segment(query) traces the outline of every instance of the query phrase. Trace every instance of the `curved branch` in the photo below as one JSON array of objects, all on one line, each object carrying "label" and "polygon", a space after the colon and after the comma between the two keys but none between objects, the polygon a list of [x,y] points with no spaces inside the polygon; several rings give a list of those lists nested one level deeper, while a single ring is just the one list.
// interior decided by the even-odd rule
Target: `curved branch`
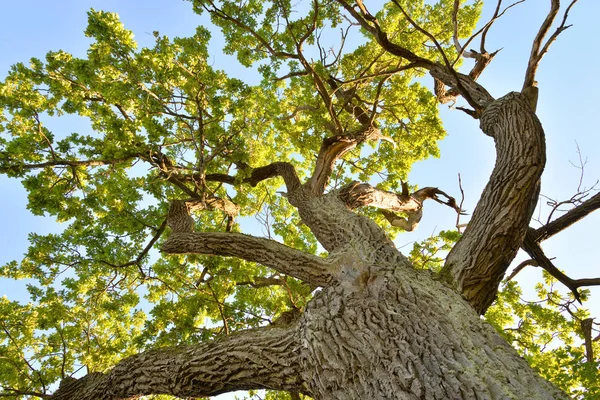
[{"label": "curved branch", "polygon": [[533,229],[529,229],[523,242],[522,247],[537,263],[541,267],[560,282],[570,289],[577,301],[582,302],[577,288],[588,286],[596,286],[600,285],[600,278],[594,278],[572,279],[557,268],[545,254],[535,239],[535,232]]},{"label": "curved branch", "polygon": [[256,262],[316,286],[326,286],[331,280],[330,265],[321,258],[292,248],[272,240],[236,233],[204,232],[173,233],[161,247],[162,251],[169,254],[201,254],[238,257],[248,261]]},{"label": "curved branch", "polygon": [[[477,118],[484,108],[495,99],[480,85],[476,83],[474,79],[467,75],[461,74],[454,70],[447,59],[445,59],[445,65],[440,64],[416,55],[407,49],[390,41],[386,32],[383,31],[379,25],[376,18],[369,13],[360,0],[357,3],[361,11],[359,12],[344,0],[337,0],[364,29],[371,33],[382,48],[392,54],[405,59],[413,63],[415,67],[421,67],[427,69],[434,78],[439,80],[448,86],[453,87],[456,92],[462,94],[471,106],[475,108],[473,116]],[[414,27],[430,37],[434,39],[432,35],[423,30],[407,15],[397,1],[396,4]],[[485,68],[485,62],[481,65]]]},{"label": "curved branch", "polygon": [[285,183],[288,193],[292,193],[296,191],[300,188],[301,184],[295,169],[293,165],[287,162],[276,162],[262,167],[254,168],[252,171],[250,176],[243,181],[248,183],[252,186],[256,186],[261,181],[277,176],[282,177]]},{"label": "curved branch", "polygon": [[481,116],[481,127],[484,133],[494,138],[496,144],[497,160],[491,176],[474,211],[473,216],[461,238],[449,254],[441,273],[444,279],[455,286],[476,310],[482,315],[495,299],[499,284],[507,268],[514,258],[524,238],[538,198],[540,178],[545,165],[545,142],[542,126],[523,95],[513,92],[489,105]]},{"label": "curved branch", "polygon": [[120,362],[111,370],[105,373],[93,373],[63,385],[48,399],[55,400],[108,400],[127,399],[143,395],[160,394],[167,394],[181,398],[191,398],[212,396],[236,390],[267,389],[294,391],[302,391],[299,366],[298,344],[292,329],[271,327],[241,332],[216,341],[194,346],[182,346],[148,351],[130,357]]},{"label": "curved branch", "polygon": [[322,143],[312,176],[308,181],[314,194],[319,195],[323,194],[332,173],[336,161],[346,153],[365,141],[370,140],[384,139],[384,137],[379,129],[372,125],[368,125],[357,131],[344,135],[338,135],[324,139]]},{"label": "curved branch", "polygon": [[304,281],[315,286],[326,286],[331,280],[330,266],[328,262],[321,258],[292,248],[272,240],[236,233],[204,232],[193,232],[194,221],[188,212],[193,209],[193,202],[173,201],[170,207],[168,219],[168,225],[174,230],[169,238],[161,247],[162,251],[169,254],[202,254],[237,257],[248,261],[257,262],[283,273]]},{"label": "curved branch", "polygon": [[382,30],[378,23],[376,18],[368,12],[361,1],[357,1],[357,5],[359,6],[360,12],[356,11],[353,7],[344,0],[336,0],[360,25],[360,26],[373,35],[379,44],[386,50],[393,54],[415,63],[419,67],[423,67],[427,68],[433,65],[431,61],[421,57],[401,46],[395,44],[389,41],[387,33]]}]

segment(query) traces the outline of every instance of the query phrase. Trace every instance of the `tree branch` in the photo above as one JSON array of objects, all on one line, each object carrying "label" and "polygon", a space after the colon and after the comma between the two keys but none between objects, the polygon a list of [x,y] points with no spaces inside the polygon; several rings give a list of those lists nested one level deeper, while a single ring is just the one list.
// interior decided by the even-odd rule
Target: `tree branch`
[{"label": "tree branch", "polygon": [[161,247],[162,251],[169,254],[202,254],[237,257],[249,261],[256,262],[316,286],[325,286],[331,281],[330,265],[321,258],[292,248],[272,240],[236,233],[204,232],[174,233]]},{"label": "tree branch", "polygon": [[524,90],[535,85],[535,75],[539,64],[551,45],[556,39],[560,33],[569,28],[569,26],[565,26],[569,11],[578,0],[572,0],[568,7],[566,9],[561,23],[553,34],[548,39],[542,48],[542,41],[547,34],[551,27],[553,22],[557,15],[560,8],[560,0],[551,0],[551,8],[541,26],[533,42],[522,90]]},{"label": "tree branch", "polygon": [[105,373],[93,373],[63,385],[49,398],[53,400],[109,400],[126,399],[144,395],[157,394],[166,394],[182,398],[191,398],[213,396],[235,390],[266,389],[301,391],[302,387],[299,376],[298,347],[292,329],[271,327],[241,332],[219,340],[199,345],[174,347],[148,351],[130,357],[120,362],[111,370]]},{"label": "tree branch", "polygon": [[366,125],[357,131],[349,133],[345,135],[338,135],[324,139],[322,143],[312,176],[308,181],[314,194],[319,195],[323,194],[332,172],[336,161],[349,151],[365,141],[369,140],[386,139],[378,128],[372,125]]},{"label": "tree branch", "polygon": [[267,179],[278,176],[282,177],[285,183],[288,193],[292,193],[299,189],[301,185],[300,181],[293,165],[287,162],[275,162],[266,166],[255,168],[252,171],[250,176],[243,180],[252,186],[256,186],[260,182]]},{"label": "tree branch", "polygon": [[280,272],[304,281],[315,286],[325,286],[331,281],[330,264],[322,258],[294,249],[272,240],[237,233],[193,232],[194,221],[189,214],[191,207],[184,201],[173,201],[169,211],[168,224],[173,229],[173,233],[161,247],[162,251],[169,254],[183,254],[188,253],[238,257],[248,261],[257,262]]},{"label": "tree branch", "polygon": [[113,165],[131,160],[139,154],[135,153],[130,156],[115,159],[101,160],[103,159],[95,160],[56,160],[33,164],[19,164],[18,161],[12,160],[2,160],[1,158],[2,154],[0,154],[0,161],[15,161],[15,165],[0,166],[0,173],[4,173],[14,171],[18,171],[19,169],[26,170],[39,169],[49,167],[80,167],[78,166],[94,167],[108,165]]},{"label": "tree branch", "polygon": [[[422,216],[423,201],[431,199],[454,208],[458,213],[462,212],[453,198],[437,188],[427,187],[419,190],[409,195],[407,183],[403,183],[403,190],[401,194],[394,193],[378,189],[366,183],[361,183],[355,181],[340,190],[339,198],[351,209],[366,206],[371,206],[381,209],[384,215],[392,225],[408,231],[414,230],[417,226]],[[395,212],[402,212],[407,214],[407,218],[403,218],[395,214]],[[445,197],[449,200],[442,200],[439,196]]]},{"label": "tree branch", "polygon": [[581,301],[578,288],[588,286],[596,286],[600,285],[600,278],[593,278],[573,279],[568,276],[558,269],[544,253],[537,241],[535,239],[535,231],[530,228],[527,233],[523,242],[522,247],[537,263],[541,267],[560,282],[570,289],[576,300]]},{"label": "tree branch", "polygon": [[545,164],[545,142],[542,126],[523,95],[513,92],[490,104],[485,110],[481,118],[481,127],[484,133],[494,138],[496,146],[497,160],[489,180],[474,211],[473,216],[461,238],[451,251],[441,272],[443,278],[455,286],[478,312],[483,314],[495,299],[498,287],[508,267],[514,258],[524,238],[539,195],[540,180]]},{"label": "tree branch", "polygon": [[587,216],[587,215],[600,208],[600,192],[558,218],[534,231],[533,236],[535,242],[538,243],[542,242],[565,229]]}]

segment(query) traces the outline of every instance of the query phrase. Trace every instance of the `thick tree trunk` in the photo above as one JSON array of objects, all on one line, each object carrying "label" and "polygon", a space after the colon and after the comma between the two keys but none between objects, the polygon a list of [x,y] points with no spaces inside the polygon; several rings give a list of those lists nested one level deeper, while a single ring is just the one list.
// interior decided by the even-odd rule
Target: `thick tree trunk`
[{"label": "thick tree trunk", "polygon": [[567,397],[540,377],[493,328],[480,319],[477,312],[460,294],[427,271],[416,271],[404,256],[378,235],[372,221],[343,209],[336,192],[302,203],[300,213],[313,231],[323,235],[331,229],[345,234],[333,243],[328,243],[337,260],[333,279],[337,283],[323,289],[309,304],[299,324],[299,336],[304,343],[300,370],[308,394],[317,399],[389,399],[559,399]]},{"label": "thick tree trunk", "polygon": [[365,266],[365,274],[358,279],[324,289],[310,304],[300,322],[301,336],[304,340],[301,374],[310,395],[316,399],[559,399],[568,397],[538,376],[505,340],[501,338],[493,328],[479,318],[477,313],[456,292],[430,277],[428,273],[390,264],[389,269]]}]

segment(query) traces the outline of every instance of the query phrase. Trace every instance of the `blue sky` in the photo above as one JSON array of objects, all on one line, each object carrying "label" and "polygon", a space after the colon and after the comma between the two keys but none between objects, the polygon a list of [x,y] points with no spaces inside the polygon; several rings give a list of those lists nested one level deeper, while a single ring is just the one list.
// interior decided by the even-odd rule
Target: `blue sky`
[{"label": "blue sky", "polygon": [[[600,178],[600,139],[598,123],[597,98],[600,88],[597,76],[600,56],[595,48],[595,30],[600,9],[599,1],[581,1],[572,10],[570,20],[573,26],[562,34],[542,62],[537,74],[540,90],[538,113],[546,132],[548,160],[542,183],[542,194],[562,201],[576,193],[580,173],[569,162],[578,162],[576,142],[588,161],[584,183],[588,187]],[[198,24],[207,22],[207,16],[201,17],[193,13],[189,2],[178,0],[165,1],[151,0],[64,0],[53,2],[34,0],[4,1],[0,9],[0,77],[4,77],[11,64],[34,57],[42,58],[47,51],[61,49],[80,56],[84,56],[89,40],[83,34],[87,21],[86,12],[91,8],[117,12],[127,28],[133,31],[140,47],[153,44],[152,32],[156,30],[171,37],[190,35]],[[416,164],[410,176],[410,183],[422,186],[436,186],[451,194],[458,195],[457,173],[461,174],[466,197],[464,209],[472,211],[492,169],[495,158],[492,140],[481,133],[477,122],[459,111],[440,106],[449,137],[440,143],[441,158],[427,160]],[[489,51],[503,48],[479,80],[496,98],[521,87],[532,39],[549,6],[549,1],[531,0],[511,10],[497,23],[488,36],[487,47]],[[26,194],[17,181],[1,177],[0,217],[6,226],[0,238],[0,263],[19,259],[27,248],[27,233],[32,232],[45,233],[59,229],[51,219],[32,216],[26,209]],[[600,276],[598,255],[600,216],[599,211],[543,244],[548,257],[556,257],[555,264],[573,278]],[[452,229],[456,215],[447,208],[433,203],[426,204],[424,218],[417,232],[401,235],[397,242],[406,251],[410,250],[410,244],[442,229]],[[221,39],[216,31],[211,47],[215,66],[242,78],[250,73],[234,65],[231,58],[220,53]],[[25,300],[22,284],[1,280],[0,295]],[[523,288],[531,288],[542,277],[539,268],[528,267],[518,275]],[[594,316],[600,316],[600,289],[593,289],[590,304]],[[494,5],[490,3],[485,9],[483,20],[490,14]],[[63,129],[74,130],[74,125],[63,124]],[[525,296],[533,300],[530,289]],[[516,262],[525,259],[521,254]]]}]

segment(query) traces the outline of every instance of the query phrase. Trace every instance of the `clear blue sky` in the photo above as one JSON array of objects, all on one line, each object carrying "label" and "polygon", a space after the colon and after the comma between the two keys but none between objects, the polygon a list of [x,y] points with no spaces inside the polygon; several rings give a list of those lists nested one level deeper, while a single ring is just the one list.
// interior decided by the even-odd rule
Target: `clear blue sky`
[{"label": "clear blue sky", "polygon": [[[570,21],[574,26],[563,33],[542,62],[537,77],[540,89],[538,113],[547,135],[548,163],[543,178],[542,194],[561,200],[575,194],[580,173],[568,161],[578,161],[575,142],[579,144],[584,156],[589,158],[584,182],[589,186],[600,178],[600,141],[597,106],[600,84],[597,75],[600,56],[595,47],[597,17],[600,13],[600,1],[580,1],[572,10]],[[4,77],[11,64],[34,57],[42,58],[47,51],[61,49],[83,57],[89,41],[83,34],[87,21],[86,12],[91,8],[117,12],[127,28],[133,31],[140,46],[150,46],[153,41],[152,32],[156,30],[171,37],[190,35],[199,23],[206,23],[207,19],[191,12],[191,3],[180,0],[163,1],[153,0],[62,0],[53,2],[37,0],[5,1],[0,9],[0,77]],[[461,174],[466,195],[465,208],[472,211],[492,169],[495,157],[492,140],[479,131],[477,122],[459,111],[442,106],[442,113],[449,135],[441,144],[441,158],[423,161],[415,165],[409,182],[421,186],[436,186],[449,193],[458,195],[457,174]],[[550,1],[531,0],[508,12],[495,26],[488,37],[487,47],[489,51],[504,48],[481,77],[480,81],[496,98],[521,87],[532,38],[549,7]],[[26,209],[26,195],[18,182],[1,176],[0,217],[6,226],[0,238],[0,263],[19,258],[27,249],[27,233],[32,232],[45,233],[59,229],[51,219],[31,216]],[[542,244],[549,257],[556,257],[555,264],[573,278],[600,276],[598,256],[600,216],[599,212]],[[424,218],[417,232],[401,235],[397,242],[399,246],[427,237],[433,232],[454,227],[455,216],[448,208],[433,204],[426,204]],[[241,78],[248,72],[234,66],[231,58],[220,53],[221,40],[215,31],[212,45],[214,65]],[[5,294],[12,299],[25,300],[24,285],[0,280],[0,296]],[[518,275],[523,288],[532,287],[542,276],[538,268],[528,267]],[[593,316],[600,316],[600,289],[593,289],[590,305],[594,310]],[[483,20],[490,14],[495,2],[488,2]],[[70,121],[73,125],[64,125],[63,129],[75,130],[76,122]]]}]

